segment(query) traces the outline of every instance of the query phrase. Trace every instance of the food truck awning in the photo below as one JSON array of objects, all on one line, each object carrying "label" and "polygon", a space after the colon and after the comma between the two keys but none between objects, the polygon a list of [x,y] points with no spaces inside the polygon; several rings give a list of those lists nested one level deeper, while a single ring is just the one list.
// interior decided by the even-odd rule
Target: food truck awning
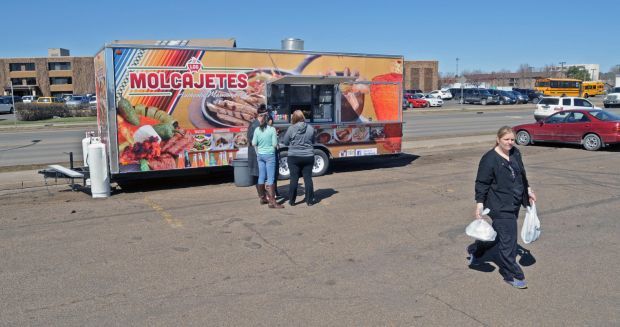
[{"label": "food truck awning", "polygon": [[330,85],[344,83],[348,82],[352,82],[357,78],[352,76],[334,76],[306,75],[302,76],[298,75],[288,75],[272,81],[271,80],[270,84],[274,84],[311,85]]}]

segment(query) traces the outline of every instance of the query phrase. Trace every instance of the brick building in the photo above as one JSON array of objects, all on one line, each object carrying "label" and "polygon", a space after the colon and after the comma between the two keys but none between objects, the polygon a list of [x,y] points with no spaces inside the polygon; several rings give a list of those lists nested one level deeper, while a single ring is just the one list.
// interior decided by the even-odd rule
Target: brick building
[{"label": "brick building", "polygon": [[406,59],[404,66],[404,90],[415,89],[419,89],[426,93],[439,88],[439,80],[438,61],[407,61]]},{"label": "brick building", "polygon": [[70,56],[69,50],[57,48],[49,49],[47,57],[16,58],[0,58],[0,94],[10,95],[12,82],[14,95],[58,96],[62,94],[83,94],[95,92],[93,57],[76,57]]}]

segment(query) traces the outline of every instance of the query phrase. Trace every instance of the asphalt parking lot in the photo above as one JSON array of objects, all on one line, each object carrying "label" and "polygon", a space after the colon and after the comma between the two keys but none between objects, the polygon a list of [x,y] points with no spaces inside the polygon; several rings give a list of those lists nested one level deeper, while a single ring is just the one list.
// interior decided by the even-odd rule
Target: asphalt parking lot
[{"label": "asphalt parking lot", "polygon": [[[108,199],[92,200],[87,194],[70,191],[66,185],[35,187],[1,193],[0,244],[4,254],[0,257],[0,325],[67,326],[100,325],[325,326],[398,326],[402,325],[517,326],[601,326],[618,324],[618,226],[617,211],[620,199],[620,160],[617,147],[593,153],[574,147],[533,146],[522,148],[530,182],[537,192],[543,232],[539,241],[525,246],[531,255],[520,256],[530,287],[526,290],[513,289],[504,283],[492,262],[468,269],[464,247],[472,241],[463,233],[473,214],[473,182],[479,158],[492,144],[485,144],[410,151],[407,155],[387,161],[347,162],[336,164],[332,173],[314,180],[319,203],[310,208],[302,204],[276,211],[259,205],[253,188],[235,188],[230,175],[189,182],[167,181],[118,192]],[[279,185],[286,192],[286,182]]]}]

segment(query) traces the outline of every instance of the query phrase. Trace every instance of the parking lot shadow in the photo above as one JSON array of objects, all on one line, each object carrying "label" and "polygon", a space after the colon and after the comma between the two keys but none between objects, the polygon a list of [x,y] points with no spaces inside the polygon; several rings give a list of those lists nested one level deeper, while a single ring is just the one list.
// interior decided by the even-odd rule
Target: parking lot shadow
[{"label": "parking lot shadow", "polygon": [[535,265],[536,261],[535,257],[531,254],[531,251],[525,248],[520,245],[517,245],[517,255],[520,256],[519,263],[522,266],[530,266]]},{"label": "parking lot shadow", "polygon": [[209,185],[214,185],[230,183],[234,181],[233,169],[231,168],[226,169],[221,168],[213,171],[203,170],[198,174],[183,176],[156,177],[136,179],[134,180],[118,181],[117,183],[121,191],[127,193],[162,190],[169,189],[178,189]]},{"label": "parking lot shadow", "polygon": [[410,164],[421,156],[405,153],[396,155],[390,156],[382,156],[363,158],[364,157],[346,158],[339,159],[333,162],[330,169],[332,173],[336,173],[356,171],[360,171],[387,168],[402,167]]},{"label": "parking lot shadow", "polygon": [[[315,203],[319,203],[324,199],[328,198],[339,192],[331,188],[323,188],[319,189],[314,189],[314,197]],[[303,183],[300,182],[298,185],[296,201],[295,204],[302,204],[305,200],[305,192]],[[283,186],[279,186],[278,189],[279,193],[288,199],[289,185],[285,185]]]},{"label": "parking lot shadow", "polygon": [[[497,247],[492,247],[481,257],[476,259],[476,264],[470,265],[469,268],[473,270],[484,272],[493,272],[496,268],[489,263],[490,262],[494,263],[497,267],[496,257],[497,259]],[[529,250],[517,244],[517,250],[518,262],[520,265],[525,267],[534,265],[536,262],[536,260]]]}]

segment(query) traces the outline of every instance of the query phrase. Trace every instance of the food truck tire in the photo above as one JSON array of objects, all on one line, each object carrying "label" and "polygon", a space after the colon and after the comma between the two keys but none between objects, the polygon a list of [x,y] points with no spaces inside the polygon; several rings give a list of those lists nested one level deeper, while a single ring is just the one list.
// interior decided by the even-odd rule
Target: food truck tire
[{"label": "food truck tire", "polygon": [[[315,149],[314,152],[315,163],[311,174],[315,177],[324,175],[327,171],[329,167],[329,157],[323,150]],[[279,163],[278,161],[279,168],[279,172],[278,179],[283,180],[290,178],[290,171],[288,167],[288,160],[287,162],[288,152],[286,151],[281,151],[279,154]]]},{"label": "food truck tire", "polygon": [[288,152],[286,151],[280,151],[279,153],[278,168],[278,174],[277,178],[280,180],[285,180],[290,178],[290,171],[288,167],[288,160],[287,162]]},{"label": "food truck tire", "polygon": [[329,158],[327,154],[323,151],[318,149],[314,149],[314,156],[315,160],[312,172],[313,177],[314,176],[320,176],[324,175],[327,171],[329,167]]}]

